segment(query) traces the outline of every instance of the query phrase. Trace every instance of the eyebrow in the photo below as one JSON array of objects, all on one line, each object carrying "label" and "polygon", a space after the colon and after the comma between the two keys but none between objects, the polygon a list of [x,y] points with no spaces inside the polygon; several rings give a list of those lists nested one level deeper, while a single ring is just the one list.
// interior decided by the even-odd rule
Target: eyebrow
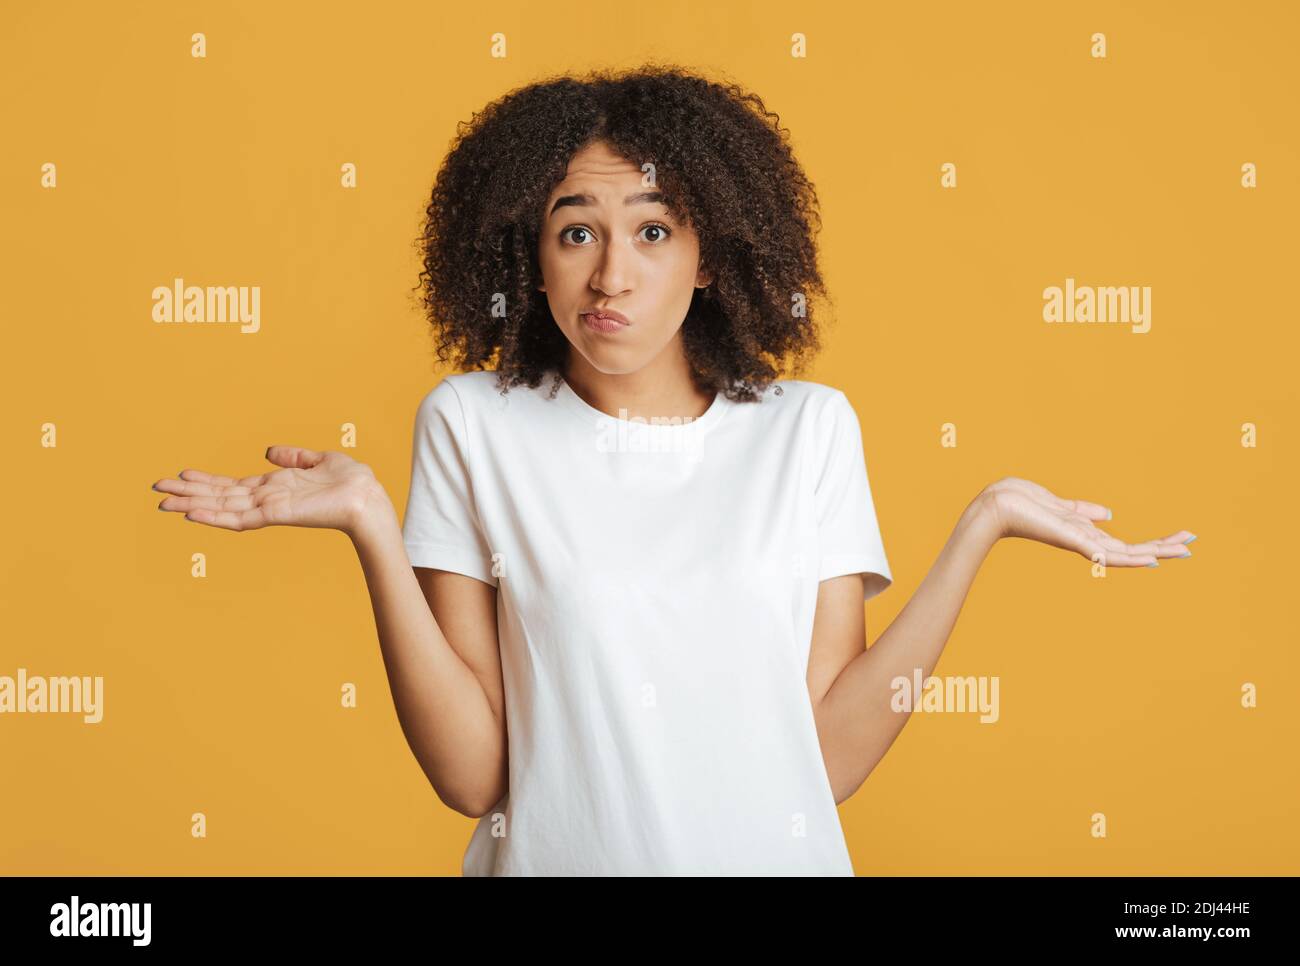
[{"label": "eyebrow", "polygon": [[[567,206],[591,206],[595,199],[589,194],[575,194],[563,196],[557,199],[548,216],[553,215],[559,208]],[[623,202],[625,206],[648,203],[665,203],[665,197],[661,191],[648,191],[627,196]]]}]

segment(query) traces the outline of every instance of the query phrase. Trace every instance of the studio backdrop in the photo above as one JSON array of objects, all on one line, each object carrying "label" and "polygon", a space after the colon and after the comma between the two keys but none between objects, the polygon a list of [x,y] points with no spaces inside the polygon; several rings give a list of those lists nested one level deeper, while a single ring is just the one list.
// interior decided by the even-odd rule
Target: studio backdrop
[{"label": "studio backdrop", "polygon": [[[0,384],[5,536],[0,562],[0,872],[11,874],[457,874],[474,822],[440,802],[401,735],[356,554],[341,532],[278,527],[237,534],[160,513],[149,483],[190,468],[239,477],[266,471],[269,444],[340,450],[371,466],[399,509],[407,497],[415,407],[443,377],[417,297],[420,222],[434,176],[460,123],[511,89],[555,73],[665,61],[744,85],[777,114],[821,201],[825,349],[800,377],[841,388],[854,405],[894,585],[865,603],[868,641],[876,639],[914,592],[966,504],[985,484],[1009,474],[1115,508],[1109,531],[1134,542],[1188,527],[1194,558],[1109,570],[1030,541],[1002,540],[982,568],[935,674],[972,697],[965,707],[922,708],[840,815],[858,874],[1281,874],[1300,867],[1294,591],[1298,433],[1296,266],[1300,173],[1296,7],[1285,3],[925,3],[664,2],[589,8],[495,0],[489,3],[74,3],[12,5],[0,30],[0,180],[7,372]],[[185,317],[189,289],[234,291],[229,318]]]}]

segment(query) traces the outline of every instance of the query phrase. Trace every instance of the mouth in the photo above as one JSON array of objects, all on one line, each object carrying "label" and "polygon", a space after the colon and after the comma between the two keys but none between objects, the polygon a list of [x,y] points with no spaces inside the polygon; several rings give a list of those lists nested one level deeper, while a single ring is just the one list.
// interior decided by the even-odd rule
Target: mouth
[{"label": "mouth", "polygon": [[605,309],[594,309],[581,312],[580,315],[588,327],[596,331],[607,333],[616,332],[628,327],[632,323],[626,317],[617,311]]}]

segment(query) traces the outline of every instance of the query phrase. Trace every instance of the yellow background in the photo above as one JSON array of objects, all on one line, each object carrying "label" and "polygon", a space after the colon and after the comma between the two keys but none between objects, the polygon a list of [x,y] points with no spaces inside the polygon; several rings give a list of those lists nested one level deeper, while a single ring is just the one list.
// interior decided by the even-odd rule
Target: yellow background
[{"label": "yellow background", "polygon": [[[105,721],[56,714],[0,716],[0,873],[456,874],[474,822],[441,805],[405,743],[393,710],[362,574],[346,536],[319,530],[220,531],[157,512],[152,482],[189,466],[238,476],[265,470],[268,444],[339,448],[341,424],[357,424],[358,449],[404,508],[415,405],[439,379],[413,289],[420,214],[456,124],[507,90],[556,71],[669,60],[743,82],[778,112],[823,200],[823,262],[835,304],[826,351],[805,378],[843,388],[857,409],[894,586],[866,606],[869,639],[880,634],[923,578],[967,501],[986,483],[1008,474],[1114,507],[1113,533],[1131,542],[1191,529],[1193,557],[1093,578],[1083,557],[1026,540],[1004,540],[986,560],[935,673],[1000,676],[1001,721],[983,726],[973,714],[918,714],[841,814],[858,874],[1297,874],[1296,419],[1297,15],[1291,3],[995,4],[670,3],[584,9],[554,4],[176,3],[26,5],[7,11],[0,37],[0,182],[8,375],[1,383],[5,512],[0,673],[104,675]],[[151,290],[179,275],[190,284],[261,286],[262,331],[152,323]],[[1043,323],[1042,290],[1069,277],[1082,284],[1152,286],[1152,329]],[[358,683],[359,709],[338,706],[342,682]],[[339,188],[340,164],[358,164],[358,189]],[[190,554],[208,554],[208,578],[190,577]],[[942,163],[957,164],[957,189],[939,188]],[[1242,683],[1258,685],[1259,708],[1240,707]],[[790,57],[791,33],[808,35],[807,59]],[[207,814],[208,838],[191,838],[190,814]],[[58,188],[40,187],[42,163],[58,165]],[[58,448],[39,445],[44,422],[58,424]],[[1241,447],[1242,423],[1258,425],[1258,448]],[[207,59],[189,56],[195,31],[207,34]],[[1107,59],[1089,56],[1095,31],[1107,34]],[[939,446],[944,422],[957,424],[958,447]],[[488,56],[496,31],[507,34],[507,58]],[[1246,161],[1258,165],[1258,188],[1239,185]],[[1092,813],[1106,813],[1107,838],[1090,835]]]}]

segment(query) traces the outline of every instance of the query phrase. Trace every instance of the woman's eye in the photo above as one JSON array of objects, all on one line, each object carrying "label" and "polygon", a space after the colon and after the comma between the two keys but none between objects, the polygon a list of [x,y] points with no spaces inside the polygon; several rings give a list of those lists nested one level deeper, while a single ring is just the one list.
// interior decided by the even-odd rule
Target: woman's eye
[{"label": "woman's eye", "polygon": [[659,224],[652,224],[644,227],[641,231],[653,231],[658,233],[658,237],[646,240],[653,242],[658,242],[667,238],[671,233],[667,227]]},{"label": "woman's eye", "polygon": [[[582,226],[570,226],[560,233],[561,240],[567,240],[580,247],[584,246],[586,237],[591,235],[590,230]],[[645,239],[653,244],[658,244],[666,240],[671,234],[671,230],[665,225],[656,223],[643,226],[641,233],[652,232],[656,235]]]}]

